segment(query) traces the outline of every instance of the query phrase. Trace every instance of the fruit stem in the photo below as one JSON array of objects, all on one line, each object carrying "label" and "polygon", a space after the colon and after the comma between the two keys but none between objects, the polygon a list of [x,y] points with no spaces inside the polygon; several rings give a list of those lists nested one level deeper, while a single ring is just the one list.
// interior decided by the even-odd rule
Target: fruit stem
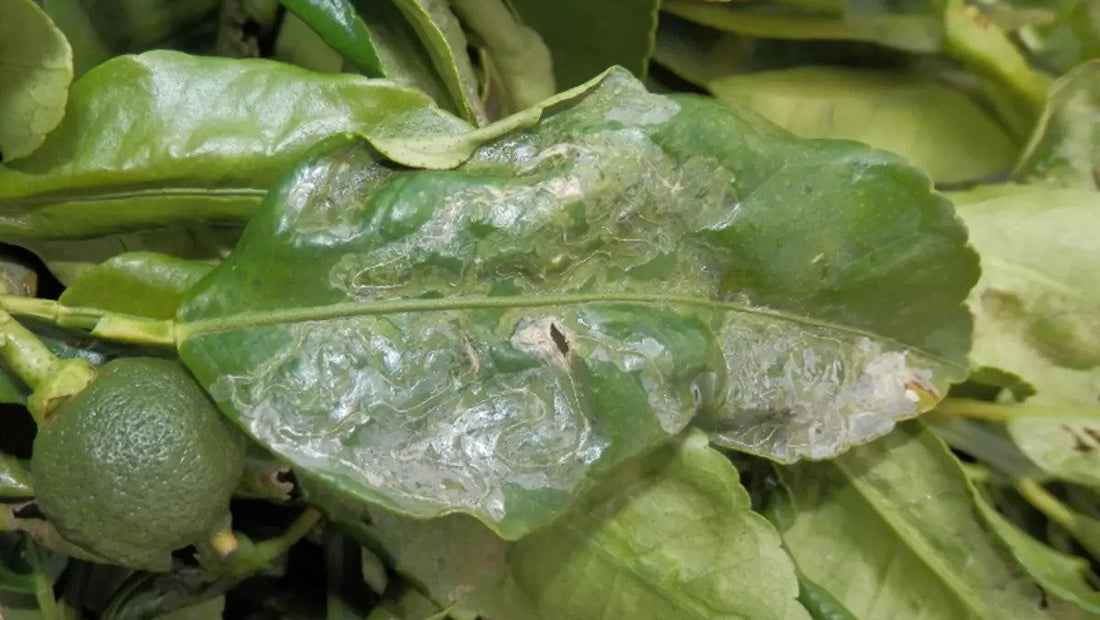
[{"label": "fruit stem", "polygon": [[36,423],[41,423],[49,413],[71,396],[81,391],[94,379],[96,372],[87,361],[80,359],[59,359],[31,332],[20,324],[6,311],[0,310],[0,355],[10,368],[32,391],[27,400],[27,407]]}]

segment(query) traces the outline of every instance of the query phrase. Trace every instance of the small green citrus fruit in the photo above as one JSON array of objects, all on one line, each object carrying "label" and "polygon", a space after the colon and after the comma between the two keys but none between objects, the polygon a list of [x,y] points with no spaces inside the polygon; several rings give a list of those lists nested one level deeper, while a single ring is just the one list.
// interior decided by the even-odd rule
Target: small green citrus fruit
[{"label": "small green citrus fruit", "polygon": [[224,419],[187,371],[175,361],[153,358],[121,358],[102,365],[95,381],[65,402],[42,423],[34,443],[31,467],[39,507],[66,539],[100,556],[123,565],[150,570],[168,570],[172,551],[208,535],[227,516],[230,497],[242,473],[245,448],[244,436]]}]

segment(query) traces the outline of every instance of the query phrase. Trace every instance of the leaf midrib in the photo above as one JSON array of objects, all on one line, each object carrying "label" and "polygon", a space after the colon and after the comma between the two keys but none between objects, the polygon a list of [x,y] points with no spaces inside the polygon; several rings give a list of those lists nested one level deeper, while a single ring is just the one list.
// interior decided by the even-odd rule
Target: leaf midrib
[{"label": "leaf midrib", "polygon": [[324,305],[246,312],[216,318],[177,322],[175,329],[177,343],[197,336],[254,327],[373,315],[461,310],[532,308],[598,303],[623,303],[666,306],[671,305],[690,306],[760,316],[867,338],[887,344],[961,371],[963,367],[938,355],[888,337],[861,329],[768,308],[686,295],[631,293],[577,293],[573,294],[508,296],[479,296],[421,299],[397,299],[361,302],[343,302]]},{"label": "leaf midrib", "polygon": [[110,201],[118,201],[154,197],[178,197],[201,196],[233,197],[262,199],[267,193],[266,189],[258,187],[234,187],[218,188],[179,186],[170,187],[147,189],[108,191],[99,191],[94,187],[88,192],[71,191],[67,192],[45,192],[21,198],[9,199],[0,198],[0,208],[15,207],[33,207],[63,203],[86,203]]}]

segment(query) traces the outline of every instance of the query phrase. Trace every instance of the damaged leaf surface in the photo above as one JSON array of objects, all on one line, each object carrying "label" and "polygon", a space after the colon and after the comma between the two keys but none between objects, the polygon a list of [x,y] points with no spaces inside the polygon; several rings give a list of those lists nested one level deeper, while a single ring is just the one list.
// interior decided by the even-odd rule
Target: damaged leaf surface
[{"label": "damaged leaf surface", "polygon": [[950,381],[963,378],[970,323],[962,302],[976,275],[976,261],[948,202],[932,192],[927,178],[895,157],[854,143],[802,140],[715,101],[651,95],[621,69],[534,126],[486,143],[455,171],[414,171],[379,162],[364,142],[340,139],[323,146],[273,189],[232,256],[193,290],[177,318],[180,355],[224,410],[270,450],[349,496],[419,517],[466,511],[510,539],[551,522],[595,479],[622,462],[663,443],[693,422],[723,445],[786,461],[827,457],[880,435],[938,400]]}]

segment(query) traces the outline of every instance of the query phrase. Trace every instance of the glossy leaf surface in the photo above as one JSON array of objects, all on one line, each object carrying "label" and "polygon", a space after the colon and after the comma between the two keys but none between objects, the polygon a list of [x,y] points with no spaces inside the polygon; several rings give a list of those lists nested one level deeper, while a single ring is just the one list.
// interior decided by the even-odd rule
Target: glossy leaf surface
[{"label": "glossy leaf surface", "polygon": [[367,75],[373,77],[383,77],[385,73],[370,31],[350,0],[280,0],[285,7],[316,31],[327,44],[354,62]]},{"label": "glossy leaf surface", "polygon": [[1002,369],[1019,376],[1037,390],[1028,403],[1094,407],[1100,397],[1100,282],[1096,282],[1096,265],[1100,264],[1100,217],[1100,199],[1094,191],[1008,186],[995,189],[979,190],[958,196],[959,212],[969,228],[972,242],[982,257],[983,273],[969,300],[975,318],[974,347],[971,356],[974,366]]},{"label": "glossy leaf surface", "polygon": [[1052,87],[1044,110],[1027,148],[1014,174],[1017,180],[1026,183],[1042,183],[1059,187],[1072,187],[1091,190],[1100,189],[1100,59],[1079,66],[1060,78]]},{"label": "glossy leaf surface", "polygon": [[914,422],[876,442],[855,449],[829,463],[805,463],[783,470],[783,478],[792,492],[799,516],[783,537],[800,570],[838,598],[856,617],[1041,618],[1038,591],[1016,568],[979,521],[971,503],[970,489],[957,461],[937,438]]},{"label": "glossy leaf surface", "polygon": [[628,0],[612,3],[581,0],[508,0],[523,22],[537,31],[549,47],[553,57],[553,66],[559,88],[574,86],[599,74],[611,66],[622,66],[641,78],[646,75],[649,56],[653,53],[659,4],[658,0]]},{"label": "glossy leaf surface", "polygon": [[974,277],[975,263],[948,203],[931,192],[927,178],[892,156],[851,143],[804,141],[712,100],[652,96],[620,69],[538,125],[487,144],[455,171],[410,171],[377,162],[364,143],[327,144],[281,182],[249,227],[233,255],[193,290],[176,323],[181,356],[225,412],[274,453],[353,496],[417,516],[469,511],[511,538],[546,523],[566,508],[589,479],[677,434],[694,418],[724,444],[778,459],[825,458],[887,432],[898,418],[913,417],[960,377],[970,323],[961,302]]},{"label": "glossy leaf surface", "polygon": [[469,126],[437,109],[424,94],[392,84],[350,75],[321,75],[271,61],[203,58],[172,52],[152,52],[138,56],[122,56],[94,70],[74,85],[64,121],[32,156],[0,168],[0,238],[7,240],[81,238],[154,227],[224,221],[245,222],[277,175],[316,141],[342,132],[357,132],[378,138],[378,148],[401,161],[400,143],[386,138],[464,132]]},{"label": "glossy leaf surface", "polygon": [[533,618],[809,618],[797,601],[798,585],[792,563],[780,546],[779,536],[767,521],[750,510],[749,499],[728,459],[706,446],[706,438],[696,434],[663,448],[603,483],[566,518],[517,542],[505,543],[472,519],[456,515],[424,522],[373,511],[373,524],[365,529],[393,559],[396,570],[425,587],[431,597],[462,617]]},{"label": "glossy leaf surface", "polygon": [[29,154],[41,144],[46,134],[60,122],[63,115],[69,86],[73,78],[72,51],[64,36],[42,9],[31,0],[0,0],[0,70],[0,153],[3,161],[11,161]]},{"label": "glossy leaf surface", "polygon": [[710,81],[707,86],[718,98],[750,108],[783,127],[803,137],[849,139],[856,140],[897,153],[925,171],[938,183],[956,183],[989,177],[1008,169],[1014,162],[1018,147],[1002,128],[967,95],[932,77],[895,71],[806,66],[793,69],[724,76]]},{"label": "glossy leaf surface", "polygon": [[34,494],[26,464],[8,454],[0,452],[0,498],[32,498]]}]

